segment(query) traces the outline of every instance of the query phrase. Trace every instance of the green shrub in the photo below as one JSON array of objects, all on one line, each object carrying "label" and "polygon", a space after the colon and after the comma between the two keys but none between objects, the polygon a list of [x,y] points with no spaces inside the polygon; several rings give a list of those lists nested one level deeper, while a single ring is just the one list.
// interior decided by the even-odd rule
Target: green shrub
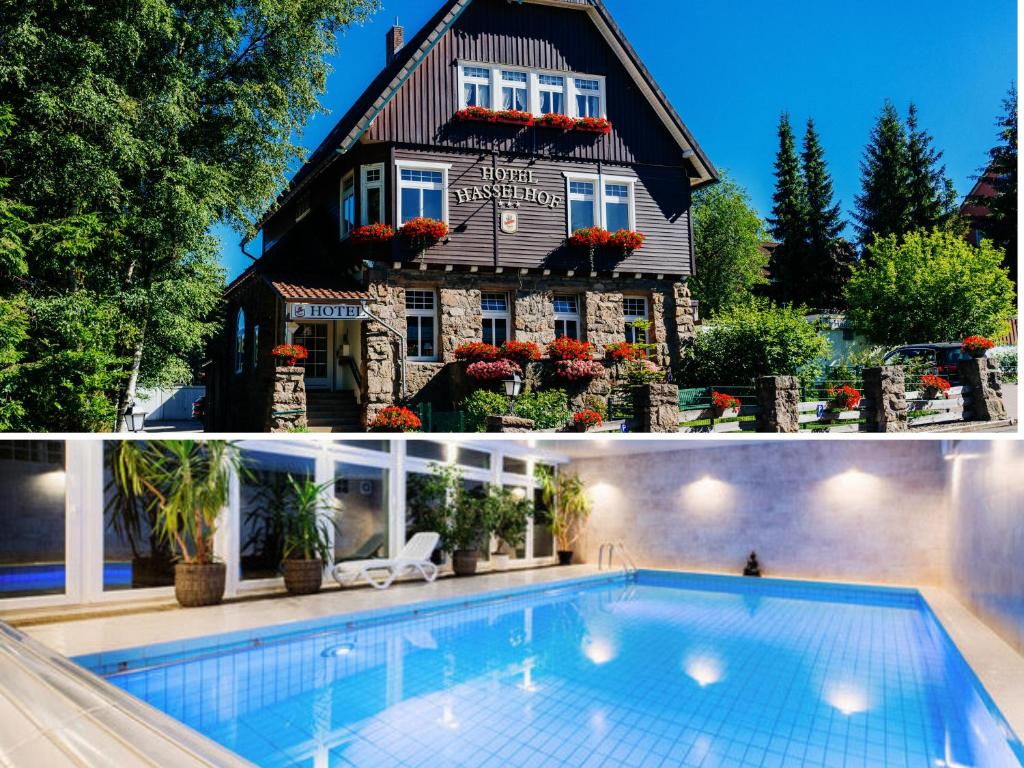
[{"label": "green shrub", "polygon": [[1004,382],[1016,384],[1019,376],[1018,361],[1018,352],[1015,350],[1008,350],[995,354],[995,359],[1003,373],[1002,377]]},{"label": "green shrub", "polygon": [[829,357],[830,344],[806,318],[804,308],[778,307],[763,299],[753,299],[748,302],[713,315],[706,329],[697,333],[683,360],[682,373],[683,384],[692,387],[715,386],[750,386],[757,377],[772,375],[802,375],[808,378],[816,378],[821,376],[819,361]]},{"label": "green shrub", "polygon": [[568,395],[565,391],[556,389],[546,391],[526,393],[519,398],[516,404],[516,415],[534,420],[536,430],[563,428],[571,418]]},{"label": "green shrub", "polygon": [[[536,430],[557,429],[565,426],[571,418],[567,393],[563,390],[548,390],[550,391],[524,393],[516,402],[515,414],[520,417],[534,420]],[[508,413],[509,407],[508,398],[503,394],[480,388],[462,403],[460,407],[466,414],[466,430],[472,432],[486,432],[488,416]]]}]

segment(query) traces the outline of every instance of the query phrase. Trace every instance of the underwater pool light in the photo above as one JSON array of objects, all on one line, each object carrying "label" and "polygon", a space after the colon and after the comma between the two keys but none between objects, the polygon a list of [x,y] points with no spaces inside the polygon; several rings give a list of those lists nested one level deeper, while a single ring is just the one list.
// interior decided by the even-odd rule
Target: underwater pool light
[{"label": "underwater pool light", "polygon": [[354,649],[354,643],[348,642],[328,647],[320,654],[325,658],[340,658],[349,655]]}]

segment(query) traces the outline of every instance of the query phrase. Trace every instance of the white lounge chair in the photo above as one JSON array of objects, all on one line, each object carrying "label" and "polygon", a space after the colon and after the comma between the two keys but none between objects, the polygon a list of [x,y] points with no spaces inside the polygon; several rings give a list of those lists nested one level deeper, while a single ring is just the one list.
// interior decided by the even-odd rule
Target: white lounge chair
[{"label": "white lounge chair", "polygon": [[337,564],[332,571],[332,576],[343,587],[350,586],[361,578],[378,589],[388,589],[395,580],[409,573],[418,572],[425,581],[432,582],[437,578],[438,568],[430,559],[438,544],[441,536],[437,533],[418,533],[411,538],[395,559],[374,559],[345,562]]}]

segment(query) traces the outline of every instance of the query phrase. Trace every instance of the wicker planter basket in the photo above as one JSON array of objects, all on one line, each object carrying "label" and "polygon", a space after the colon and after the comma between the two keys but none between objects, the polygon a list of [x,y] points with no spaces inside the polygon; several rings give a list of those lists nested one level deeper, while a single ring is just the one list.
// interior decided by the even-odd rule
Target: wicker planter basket
[{"label": "wicker planter basket", "polygon": [[294,595],[304,595],[315,594],[321,590],[323,575],[323,563],[322,559],[308,560],[289,559],[284,562],[284,581],[287,591]]},{"label": "wicker planter basket", "polygon": [[226,575],[226,565],[222,563],[194,564],[180,563],[175,566],[175,597],[182,607],[196,607],[216,605],[222,602],[225,589]]}]

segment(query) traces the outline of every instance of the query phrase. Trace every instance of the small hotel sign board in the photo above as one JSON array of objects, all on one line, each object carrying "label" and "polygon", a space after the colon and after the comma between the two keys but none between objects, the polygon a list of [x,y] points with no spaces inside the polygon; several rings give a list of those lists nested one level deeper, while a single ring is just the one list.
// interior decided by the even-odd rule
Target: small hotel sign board
[{"label": "small hotel sign board", "polygon": [[361,305],[296,304],[288,304],[289,320],[368,320],[369,316]]}]

